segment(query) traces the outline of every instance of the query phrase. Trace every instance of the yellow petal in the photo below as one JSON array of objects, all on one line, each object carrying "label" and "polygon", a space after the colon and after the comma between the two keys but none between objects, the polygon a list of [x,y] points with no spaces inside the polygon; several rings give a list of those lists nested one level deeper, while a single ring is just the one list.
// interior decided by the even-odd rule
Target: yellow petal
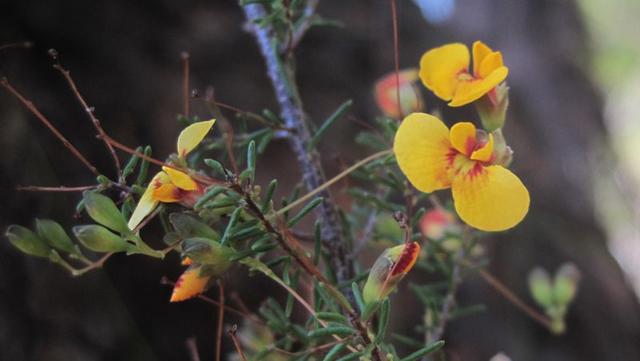
[{"label": "yellow petal", "polygon": [[452,190],[455,208],[461,219],[472,227],[485,231],[501,231],[514,227],[524,218],[528,211],[530,200],[528,191],[517,176],[507,169],[501,166],[482,167],[478,162],[469,172],[456,176],[453,181]]},{"label": "yellow petal", "polygon": [[214,124],[216,119],[212,119],[208,121],[203,121],[194,123],[185,128],[180,134],[177,141],[177,150],[179,156],[183,157],[194,149],[204,138]]},{"label": "yellow petal", "polygon": [[196,190],[198,187],[197,183],[188,175],[186,173],[179,171],[175,169],[164,166],[162,169],[169,177],[172,184],[179,188],[183,190],[189,191]]},{"label": "yellow petal", "polygon": [[457,43],[453,43],[429,50],[421,58],[419,75],[424,85],[429,89],[435,93],[435,95],[444,100],[451,100],[458,85],[458,75],[462,72],[468,71],[470,61],[468,48],[463,44]]},{"label": "yellow petal", "polygon": [[199,268],[189,268],[179,278],[174,287],[171,297],[170,302],[177,302],[189,299],[202,293],[205,289],[210,278],[210,276],[200,277],[199,272]]},{"label": "yellow petal", "polygon": [[477,79],[466,81],[460,81],[455,91],[455,93],[451,101],[448,105],[454,107],[465,105],[470,103],[478,99],[490,91],[503,81],[505,80],[508,74],[508,68],[503,66],[495,70],[484,79]]},{"label": "yellow petal", "polygon": [[471,160],[475,160],[483,162],[487,162],[491,160],[493,154],[494,142],[493,135],[489,133],[489,138],[487,143],[483,146],[472,153],[470,157]]},{"label": "yellow petal", "polygon": [[485,58],[485,57],[493,52],[491,48],[489,48],[486,44],[481,41],[475,41],[472,46],[473,64],[473,74],[478,78],[478,71],[482,62]]},{"label": "yellow petal", "polygon": [[394,151],[400,169],[417,189],[424,192],[432,192],[439,189],[449,188],[450,184],[450,178],[448,171],[450,164],[447,156],[451,151],[451,145],[449,141],[449,131],[445,124],[437,118],[431,115],[423,113],[412,113],[403,120],[395,136],[394,145]]},{"label": "yellow petal", "polygon": [[487,55],[482,61],[479,66],[476,70],[477,77],[484,78],[488,77],[492,72],[504,66],[501,52],[494,52]]},{"label": "yellow petal", "polygon": [[145,217],[153,211],[159,202],[155,198],[154,200],[153,194],[156,187],[164,180],[168,181],[165,174],[162,172],[158,172],[152,179],[147,188],[140,199],[137,205],[128,222],[128,226],[131,230],[135,229]]},{"label": "yellow petal", "polygon": [[450,141],[453,147],[461,153],[468,156],[471,155],[476,144],[476,128],[474,124],[469,122],[460,122],[453,125],[450,131],[449,135]]},{"label": "yellow petal", "polygon": [[170,183],[168,184],[164,184],[157,187],[153,190],[152,196],[154,200],[166,203],[180,202],[182,193],[181,189]]}]

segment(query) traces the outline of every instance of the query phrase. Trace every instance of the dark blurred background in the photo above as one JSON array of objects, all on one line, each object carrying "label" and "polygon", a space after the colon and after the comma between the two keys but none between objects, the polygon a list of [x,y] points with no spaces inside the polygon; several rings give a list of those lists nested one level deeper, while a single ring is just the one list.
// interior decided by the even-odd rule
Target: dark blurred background
[{"label": "dark blurred background", "polygon": [[[425,49],[455,40],[469,44],[479,38],[502,52],[510,70],[511,104],[506,134],[517,155],[513,166],[532,192],[532,208],[526,220],[514,230],[491,238],[486,243],[492,259],[491,271],[527,300],[526,275],[536,264],[552,270],[566,260],[577,264],[583,275],[580,292],[568,318],[568,333],[556,338],[520,313],[479,279],[467,280],[460,291],[461,303],[486,303],[487,312],[451,323],[445,336],[451,360],[484,361],[502,350],[514,360],[640,360],[640,311],[634,287],[638,278],[637,184],[637,152],[632,152],[639,126],[632,116],[637,108],[640,33],[633,26],[640,9],[630,1],[582,0],[399,0],[401,67],[415,67]],[[254,39],[243,30],[243,15],[235,1],[122,1],[28,0],[4,2],[0,7],[0,45],[29,39],[34,47],[0,51],[0,73],[37,104],[44,114],[105,174],[113,171],[108,153],[94,135],[91,124],[46,54],[54,47],[110,135],[127,145],[151,144],[157,157],[171,153],[179,127],[175,117],[182,111],[180,52],[190,51],[193,88],[215,87],[218,100],[246,110],[277,109]],[[177,258],[161,262],[139,256],[111,258],[104,268],[75,279],[49,262],[25,257],[4,241],[0,243],[0,360],[189,360],[184,340],[195,336],[203,360],[213,359],[216,308],[201,301],[168,304],[170,289],[158,282],[163,275],[175,279],[180,271]],[[298,80],[307,111],[318,122],[348,98],[354,98],[353,116],[368,123],[377,113],[371,91],[375,80],[393,69],[391,14],[388,0],[321,0],[318,13],[344,23],[344,28],[313,28],[298,49]],[[53,218],[71,227],[78,194],[15,192],[15,185],[87,185],[95,178],[31,115],[3,89],[0,93],[0,183],[2,200],[0,228],[15,223],[31,226],[34,217]],[[332,129],[321,147],[328,174],[334,174],[342,163],[349,164],[367,152],[354,146],[352,139],[362,126],[347,120]],[[297,171],[286,166],[294,163],[285,143],[275,143],[261,171],[263,179]],[[259,280],[248,289],[241,275],[228,277],[227,282],[254,309],[267,293],[279,292],[268,282]],[[407,291],[393,327],[400,332],[420,338],[413,328],[423,313]],[[474,116],[468,109],[452,111],[430,95],[427,99],[428,108],[444,108],[447,119],[460,120]],[[208,118],[206,108],[195,99],[192,112]],[[333,193],[344,202],[347,198],[337,187]],[[228,324],[241,322],[230,314]]]}]

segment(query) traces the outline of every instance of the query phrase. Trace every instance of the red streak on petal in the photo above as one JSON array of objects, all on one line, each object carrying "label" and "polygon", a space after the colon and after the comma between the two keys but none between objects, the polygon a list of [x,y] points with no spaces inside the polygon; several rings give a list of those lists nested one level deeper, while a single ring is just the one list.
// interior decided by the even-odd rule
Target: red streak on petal
[{"label": "red streak on petal", "polygon": [[409,272],[415,263],[420,252],[420,246],[417,242],[413,242],[405,245],[401,255],[398,260],[393,267],[390,276],[395,276],[399,274],[404,274]]}]

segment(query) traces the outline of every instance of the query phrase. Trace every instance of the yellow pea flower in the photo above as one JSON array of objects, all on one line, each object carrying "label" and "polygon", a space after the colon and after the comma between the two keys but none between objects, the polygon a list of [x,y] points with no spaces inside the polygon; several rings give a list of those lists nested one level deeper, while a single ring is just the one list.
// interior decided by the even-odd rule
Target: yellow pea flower
[{"label": "yellow pea flower", "polygon": [[[407,69],[399,72],[397,78],[395,72],[389,73],[376,82],[374,94],[377,105],[384,114],[391,118],[400,118],[403,114],[407,114],[423,110],[423,102],[422,97],[416,83],[419,79],[418,74],[418,69]],[[400,93],[400,106],[398,103],[398,90]],[[400,107],[403,111],[400,115]]]},{"label": "yellow pea flower", "polygon": [[499,231],[511,228],[518,224],[528,212],[530,200],[528,191],[517,176],[502,166],[492,164],[494,140],[490,133],[486,139],[479,137],[474,124],[467,122],[456,123],[450,130],[441,120],[431,115],[423,113],[413,113],[404,119],[395,135],[394,150],[399,166],[410,182],[420,191],[430,193],[436,190],[451,188],[456,211],[462,220],[474,228],[486,231]]},{"label": "yellow pea flower", "polygon": [[[178,170],[164,166],[152,179],[137,205],[128,223],[129,228],[133,230],[137,227],[144,218],[156,208],[159,202],[170,203],[179,202],[188,206],[193,204],[195,201],[204,191],[203,187],[194,180],[187,174]],[[177,141],[177,153],[180,159],[184,159],[196,146],[200,144],[215,122],[215,119],[207,121],[197,122],[186,127],[180,134]]]},{"label": "yellow pea flower", "polygon": [[508,74],[508,68],[504,66],[501,53],[493,50],[480,41],[475,41],[472,49],[473,57],[473,68],[471,73],[469,69],[470,61],[469,51],[466,45],[459,43],[453,43],[432,49],[423,54],[420,60],[420,67],[419,76],[425,86],[441,99],[449,102],[449,106],[455,107],[468,104],[487,94],[491,96],[495,87],[505,80]]}]

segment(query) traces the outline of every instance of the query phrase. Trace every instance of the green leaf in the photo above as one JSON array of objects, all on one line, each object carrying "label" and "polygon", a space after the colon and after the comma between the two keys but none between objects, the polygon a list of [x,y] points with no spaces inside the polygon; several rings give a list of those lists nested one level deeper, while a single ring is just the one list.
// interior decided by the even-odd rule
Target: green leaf
[{"label": "green leaf", "polygon": [[363,355],[363,352],[356,352],[358,353],[353,353],[336,360],[337,361],[349,361],[354,360],[359,357]]},{"label": "green leaf", "polygon": [[224,167],[221,163],[216,160],[207,158],[208,159],[204,159],[204,163],[208,166],[213,169],[216,174],[222,176],[226,176],[226,172]]},{"label": "green leaf", "polygon": [[364,307],[364,302],[362,296],[362,294],[358,285],[356,282],[352,282],[351,286],[352,292],[354,296],[355,301],[358,308],[361,313],[364,312],[365,306]]},{"label": "green leaf", "polygon": [[269,210],[272,198],[278,183],[277,179],[273,179],[268,186],[267,190],[264,197],[263,198],[261,204],[261,212],[266,214]]},{"label": "green leaf", "polygon": [[316,338],[328,336],[335,335],[342,337],[349,336],[355,333],[355,331],[353,328],[345,326],[331,326],[322,328],[310,331],[307,335],[310,338]]},{"label": "green leaf", "polygon": [[225,191],[225,188],[221,186],[214,186],[210,188],[197,200],[197,201],[194,206],[194,209],[197,210],[201,209],[205,205],[210,201],[214,199],[220,194]]},{"label": "green leaf", "polygon": [[179,237],[183,239],[197,237],[218,241],[220,238],[220,234],[198,218],[189,214],[176,212],[169,215],[169,220]]},{"label": "green leaf", "polygon": [[445,341],[441,340],[440,340],[417,351],[400,360],[401,361],[413,361],[417,360],[422,357],[430,354],[439,350],[445,345]]},{"label": "green leaf", "polygon": [[115,231],[122,233],[130,233],[127,222],[114,203],[110,198],[96,192],[85,192],[83,197],[85,209],[91,218],[95,221]]},{"label": "green leaf", "polygon": [[[148,172],[149,165],[149,161],[143,158],[141,164],[139,168],[138,175],[135,182],[136,185],[142,185],[146,180]],[[152,156],[152,149],[150,146],[146,146],[144,150],[144,154],[147,158]]]},{"label": "green leaf", "polygon": [[341,343],[337,344],[333,347],[331,349],[325,356],[322,361],[333,361],[335,358],[346,346],[344,343]]},{"label": "green leaf", "polygon": [[332,125],[338,120],[342,118],[347,111],[352,107],[353,101],[350,99],[340,105],[336,111],[327,118],[314,134],[307,147],[307,152],[314,148],[325,133],[329,128]]},{"label": "green leaf", "polygon": [[131,246],[123,239],[106,228],[98,225],[83,225],[81,226],[77,226],[73,228],[73,232],[78,240],[88,249],[97,252],[119,252],[128,250]]},{"label": "green leaf", "polygon": [[[132,173],[136,166],[140,158],[135,154],[131,156],[131,157],[125,166],[122,171],[122,178],[125,179]],[[141,147],[137,147],[136,150],[137,153],[141,153],[143,152],[143,148]]]},{"label": "green leaf", "polygon": [[388,324],[390,316],[390,302],[388,298],[382,302],[378,323],[378,327],[374,341],[375,344],[379,344],[383,342],[385,337]]},{"label": "green leaf", "polygon": [[225,231],[220,240],[220,244],[224,245],[231,235],[231,230],[235,225],[239,219],[239,216],[242,210],[242,208],[236,208],[232,214],[225,230]]},{"label": "green leaf", "polygon": [[210,266],[212,266],[211,271],[218,275],[225,271],[231,264],[231,259],[235,256],[237,252],[231,248],[219,244],[203,238],[191,238],[185,240],[182,245],[182,255],[185,257],[189,257],[194,263]]},{"label": "green leaf", "polygon": [[300,211],[299,213],[290,219],[287,224],[289,228],[290,227],[291,227],[298,223],[304,217],[310,212],[322,203],[323,199],[322,197],[318,197],[313,200],[305,205]]},{"label": "green leaf", "polygon": [[349,323],[348,319],[343,315],[339,313],[335,312],[317,312],[316,314],[318,318],[327,321],[329,321],[341,323],[348,325]]},{"label": "green leaf", "polygon": [[247,169],[249,170],[250,174],[249,178],[252,182],[255,178],[256,164],[256,144],[254,140],[251,140],[247,148]]},{"label": "green leaf", "polygon": [[5,233],[11,243],[22,252],[29,255],[39,257],[48,258],[51,250],[42,239],[41,239],[33,232],[27,228],[19,225],[10,225],[7,229]]},{"label": "green leaf", "polygon": [[53,220],[45,219],[36,219],[36,227],[38,235],[50,246],[61,251],[71,254],[78,254],[74,244],[62,226]]}]

